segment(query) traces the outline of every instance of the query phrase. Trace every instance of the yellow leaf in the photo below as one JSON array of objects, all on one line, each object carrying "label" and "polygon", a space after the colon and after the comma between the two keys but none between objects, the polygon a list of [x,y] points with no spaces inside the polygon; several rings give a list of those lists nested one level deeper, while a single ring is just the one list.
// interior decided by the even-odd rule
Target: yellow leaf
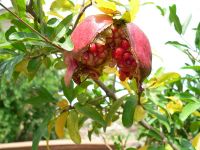
[{"label": "yellow leaf", "polygon": [[115,73],[116,74],[117,73],[117,69],[114,67],[112,68],[108,66],[105,66],[103,70],[103,72],[108,74]]},{"label": "yellow leaf", "polygon": [[98,9],[107,14],[112,14],[113,15],[118,14],[121,12],[117,11],[116,4],[113,2],[111,2],[103,0],[95,0],[96,4],[97,3],[96,7],[97,5]]},{"label": "yellow leaf", "polygon": [[192,113],[194,116],[200,117],[200,112],[198,111],[196,111]]},{"label": "yellow leaf", "polygon": [[55,129],[56,135],[60,138],[64,138],[64,131],[67,118],[68,114],[68,112],[64,112],[60,114],[57,118],[55,124]]},{"label": "yellow leaf", "polygon": [[138,0],[130,0],[130,5],[129,3],[130,7],[130,14],[131,22],[136,18],[136,14],[138,13],[140,5],[140,1]]},{"label": "yellow leaf", "polygon": [[48,124],[48,137],[46,139],[46,144],[47,150],[50,150],[49,144],[49,140],[52,128],[53,128],[54,124],[54,120],[51,120]]},{"label": "yellow leaf", "polygon": [[69,0],[55,0],[51,3],[50,10],[53,11],[59,10],[63,11],[70,10],[74,8],[74,4]]},{"label": "yellow leaf", "polygon": [[128,78],[124,81],[120,81],[121,85],[128,90],[129,94],[130,93],[132,92],[131,87],[130,87],[128,82]]},{"label": "yellow leaf", "polygon": [[194,146],[196,150],[200,150],[200,133],[199,133],[193,138],[192,142],[193,148]]},{"label": "yellow leaf", "polygon": [[60,100],[62,101],[57,102],[57,106],[61,109],[67,108],[69,105],[68,101],[65,99]]},{"label": "yellow leaf", "polygon": [[165,150],[173,150],[173,149],[168,143],[165,147]]},{"label": "yellow leaf", "polygon": [[146,112],[145,111],[141,105],[137,105],[135,109],[134,116],[134,120],[138,122],[144,119],[145,117]]},{"label": "yellow leaf", "polygon": [[180,112],[182,109],[183,105],[182,101],[176,98],[176,97],[170,96],[172,97],[166,97],[169,98],[171,100],[168,104],[167,102],[166,109],[166,111],[167,109],[169,113],[172,114],[176,112]]},{"label": "yellow leaf", "polygon": [[122,19],[123,19],[127,21],[127,22],[131,22],[131,15],[129,11],[127,11],[123,14]]},{"label": "yellow leaf", "polygon": [[137,150],[147,150],[148,149],[148,145],[145,145],[141,147]]},{"label": "yellow leaf", "polygon": [[28,66],[29,59],[25,59],[23,60],[16,65],[15,67],[15,71],[19,72],[23,72],[24,74],[28,74],[27,66]]},{"label": "yellow leaf", "polygon": [[140,100],[140,104],[143,104],[147,102],[149,100],[144,97],[141,97]]}]

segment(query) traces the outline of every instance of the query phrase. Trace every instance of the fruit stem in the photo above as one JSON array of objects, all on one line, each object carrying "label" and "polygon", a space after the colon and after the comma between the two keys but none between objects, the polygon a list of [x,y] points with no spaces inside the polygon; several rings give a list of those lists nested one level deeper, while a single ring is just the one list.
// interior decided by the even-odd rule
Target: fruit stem
[{"label": "fruit stem", "polygon": [[76,20],[72,29],[72,31],[75,29],[79,22],[79,21],[86,9],[92,5],[92,4],[91,0],[89,4],[84,6],[85,0],[82,5],[82,7],[78,15]]},{"label": "fruit stem", "polygon": [[93,78],[93,80],[97,85],[103,89],[107,96],[111,98],[116,101],[117,99],[113,91],[111,90],[107,87],[106,87],[104,83],[99,80],[95,78]]},{"label": "fruit stem", "polygon": [[10,13],[14,16],[22,23],[35,33],[43,39],[43,40],[59,50],[60,52],[64,52],[68,51],[66,50],[50,41],[47,37],[43,36],[41,33],[36,30],[31,26],[23,20],[13,12],[10,10],[5,6],[1,3],[0,4],[1,6]]}]

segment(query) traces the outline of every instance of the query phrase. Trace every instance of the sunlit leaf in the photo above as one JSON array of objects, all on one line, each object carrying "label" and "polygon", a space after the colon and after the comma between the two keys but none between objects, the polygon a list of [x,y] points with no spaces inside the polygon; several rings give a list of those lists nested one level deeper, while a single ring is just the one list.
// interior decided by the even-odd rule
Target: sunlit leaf
[{"label": "sunlit leaf", "polygon": [[200,133],[198,133],[192,140],[192,145],[196,148],[194,149],[199,150],[200,148]]},{"label": "sunlit leaf", "polygon": [[166,10],[167,9],[163,8],[162,7],[157,5],[156,8],[160,10],[162,16],[164,16],[166,11]]},{"label": "sunlit leaf", "polygon": [[181,76],[177,73],[173,72],[168,72],[170,73],[166,73],[154,79],[154,81],[150,86],[150,88],[156,88],[161,86],[165,86],[166,85],[177,81],[180,80]]},{"label": "sunlit leaf", "polygon": [[103,0],[95,0],[97,8],[103,12],[107,14],[111,14],[114,15],[118,13],[119,13],[119,12],[116,7],[116,4],[113,2],[111,2]]},{"label": "sunlit leaf", "polygon": [[74,8],[74,4],[73,1],[69,0],[54,0],[51,4],[50,9],[51,11],[55,11],[59,10],[64,11],[70,10]]},{"label": "sunlit leaf", "polygon": [[191,114],[196,111],[196,110],[200,108],[200,103],[198,102],[191,102],[187,104],[183,107],[182,111],[179,116],[180,120],[185,121],[189,116]]},{"label": "sunlit leaf", "polygon": [[169,44],[177,48],[181,48],[179,47],[184,48],[188,48],[186,49],[190,48],[188,46],[177,41],[169,41],[164,44]]},{"label": "sunlit leaf", "polygon": [[137,150],[148,150],[149,145],[148,147],[148,145],[145,145],[141,147]]},{"label": "sunlit leaf", "polygon": [[108,66],[105,66],[103,70],[103,72],[107,73],[108,74],[114,73],[114,75],[117,71],[118,70],[114,67],[112,68]]},{"label": "sunlit leaf", "polygon": [[144,119],[145,117],[146,112],[142,106],[141,105],[137,105],[134,112],[134,120],[138,122]]},{"label": "sunlit leaf", "polygon": [[129,3],[130,7],[130,10],[131,22],[134,21],[135,17],[136,19],[136,14],[138,13],[140,5],[140,0],[130,0],[130,5]]},{"label": "sunlit leaf", "polygon": [[58,137],[59,138],[64,138],[65,132],[65,125],[67,120],[68,112],[64,112],[62,113],[56,118],[55,125],[55,130],[56,134]]},{"label": "sunlit leaf", "polygon": [[135,108],[137,104],[137,97],[133,95],[130,96],[126,98],[126,102],[123,109],[122,120],[123,125],[126,127],[131,127],[133,123],[133,118],[135,110]]},{"label": "sunlit leaf", "polygon": [[182,26],[180,22],[179,18],[176,13],[176,5],[175,4],[169,7],[170,12],[169,19],[170,23],[173,23],[176,31],[180,34],[182,34]]},{"label": "sunlit leaf", "polygon": [[17,15],[22,18],[23,17],[25,17],[26,13],[26,0],[11,0],[12,4]]},{"label": "sunlit leaf", "polygon": [[166,97],[171,100],[171,101],[166,104],[166,110],[170,113],[172,114],[176,112],[180,112],[182,109],[183,105],[182,101],[176,98],[176,97],[170,96],[172,97]]},{"label": "sunlit leaf", "polygon": [[67,126],[70,137],[73,141],[74,143],[79,144],[81,143],[81,138],[79,133],[78,120],[78,115],[76,111],[75,110],[71,110],[69,113],[68,117],[67,118]]},{"label": "sunlit leaf", "polygon": [[34,33],[20,32],[16,32],[12,33],[9,37],[9,40],[15,40],[19,41],[28,40],[34,40],[41,41],[40,37]]},{"label": "sunlit leaf", "polygon": [[92,106],[88,104],[82,105],[78,103],[75,104],[75,109],[79,112],[88,117],[92,119],[103,126],[104,128],[106,125],[106,124],[105,120],[104,120],[102,115]]},{"label": "sunlit leaf", "polygon": [[122,19],[123,19],[128,22],[131,22],[131,15],[129,11],[127,11],[123,14]]},{"label": "sunlit leaf", "polygon": [[124,80],[126,81],[120,81],[120,84],[126,89],[127,89],[129,93],[132,93],[132,90],[128,82],[128,79]]}]

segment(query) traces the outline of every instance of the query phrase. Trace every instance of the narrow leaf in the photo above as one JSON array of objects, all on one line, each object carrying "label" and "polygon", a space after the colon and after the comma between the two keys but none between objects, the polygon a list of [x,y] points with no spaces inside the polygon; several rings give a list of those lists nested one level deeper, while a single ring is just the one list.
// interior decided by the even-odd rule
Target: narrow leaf
[{"label": "narrow leaf", "polygon": [[138,13],[140,5],[140,0],[130,0],[130,5],[129,3],[130,7],[130,10],[131,22],[134,21],[135,17],[136,19],[136,14]]},{"label": "narrow leaf", "polygon": [[32,150],[38,150],[38,148],[39,142],[44,134],[45,128],[47,128],[49,120],[51,119],[51,114],[50,114],[46,116],[43,121],[40,125],[40,127],[36,130],[38,131],[34,132],[33,140],[32,145]]},{"label": "narrow leaf", "polygon": [[180,22],[179,18],[176,13],[176,5],[175,4],[169,7],[170,12],[169,19],[170,23],[173,23],[176,31],[180,34],[182,34],[182,26]]},{"label": "narrow leaf", "polygon": [[199,150],[200,148],[200,133],[199,133],[193,138],[192,142],[193,148],[194,146],[196,150]]},{"label": "narrow leaf", "polygon": [[69,133],[70,137],[73,141],[74,142],[77,144],[80,144],[81,142],[81,138],[79,133],[78,120],[78,115],[76,111],[75,110],[71,110],[69,113],[68,117],[67,118],[67,126]]},{"label": "narrow leaf", "polygon": [[12,33],[9,37],[9,40],[13,40],[14,42],[14,40],[18,41],[31,40],[35,40],[40,41],[42,40],[38,37],[40,36],[38,36],[34,33],[22,32],[16,32]]},{"label": "narrow leaf", "polygon": [[74,94],[74,85],[73,81],[71,81],[69,86],[68,87],[66,86],[63,78],[61,80],[62,89],[66,98],[67,98],[70,103],[72,102],[75,97]]},{"label": "narrow leaf", "polygon": [[182,31],[183,29],[182,34],[185,34],[186,31],[188,26],[191,21],[192,17],[192,14],[189,16],[188,17],[183,24],[183,28]]},{"label": "narrow leaf", "polygon": [[195,44],[197,49],[200,51],[200,23],[199,23],[196,31]]},{"label": "narrow leaf", "polygon": [[181,111],[179,118],[181,119],[179,120],[185,121],[188,117],[188,116],[194,112],[198,109],[200,108],[200,103],[198,102],[191,102],[189,103],[183,107],[182,112]]}]

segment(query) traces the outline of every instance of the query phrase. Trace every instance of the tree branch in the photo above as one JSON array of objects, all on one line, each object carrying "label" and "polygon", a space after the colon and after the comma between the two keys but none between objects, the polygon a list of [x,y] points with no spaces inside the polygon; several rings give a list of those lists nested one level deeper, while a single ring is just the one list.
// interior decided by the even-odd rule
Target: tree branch
[{"label": "tree branch", "polygon": [[117,99],[115,95],[114,92],[104,85],[104,83],[97,79],[93,78],[93,81],[100,87],[105,91],[106,95],[114,100],[118,100]]},{"label": "tree branch", "polygon": [[81,17],[87,8],[91,6],[92,4],[92,2],[88,3],[90,4],[84,6],[84,2],[82,8],[79,13],[72,29],[72,32],[76,27]]},{"label": "tree branch", "polygon": [[6,7],[1,3],[0,4],[1,6],[10,13],[14,16],[22,23],[35,33],[43,39],[43,40],[59,50],[59,51],[63,53],[64,52],[68,52],[66,50],[58,45],[55,44],[46,37],[44,36],[40,33],[27,23],[24,21],[18,16]]},{"label": "tree branch", "polygon": [[168,143],[174,150],[178,150],[178,149],[174,143],[171,142],[173,141],[168,140],[165,136],[163,132],[158,132],[153,126],[149,125],[146,121],[143,120],[139,122],[140,125],[147,129],[155,132],[162,138],[164,143]]}]

